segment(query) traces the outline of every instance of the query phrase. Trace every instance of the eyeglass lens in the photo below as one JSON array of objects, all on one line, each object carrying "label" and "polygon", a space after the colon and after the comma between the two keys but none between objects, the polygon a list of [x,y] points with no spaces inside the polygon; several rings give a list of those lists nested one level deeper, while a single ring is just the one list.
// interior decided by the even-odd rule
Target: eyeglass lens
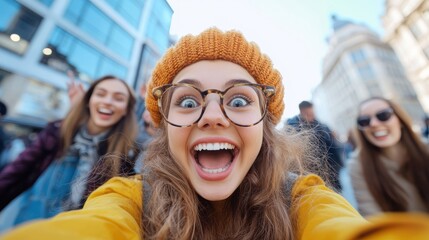
[{"label": "eyeglass lens", "polygon": [[[167,121],[175,125],[184,126],[190,125],[199,120],[202,115],[204,110],[204,106],[207,106],[202,93],[195,87],[178,85],[168,88],[161,97],[162,107],[161,111]],[[222,111],[231,121],[239,125],[251,125],[260,121],[265,113],[266,103],[265,97],[261,89],[255,86],[235,86],[227,90],[223,95],[223,99],[219,99],[222,103]],[[217,92],[212,93],[221,95],[221,94]],[[207,95],[211,94],[212,92],[208,92]]]},{"label": "eyeglass lens", "polygon": [[[380,111],[375,114],[375,116],[378,120],[383,122],[388,121],[393,114],[393,110],[389,108],[390,109],[385,109]],[[361,127],[366,127],[370,125],[371,119],[373,117],[366,115],[362,116],[359,116],[357,120],[358,125]]]}]

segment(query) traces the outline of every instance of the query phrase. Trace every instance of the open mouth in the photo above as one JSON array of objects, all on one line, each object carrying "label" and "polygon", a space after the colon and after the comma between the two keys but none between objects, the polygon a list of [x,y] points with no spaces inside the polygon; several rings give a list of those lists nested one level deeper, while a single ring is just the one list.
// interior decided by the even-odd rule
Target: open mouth
[{"label": "open mouth", "polygon": [[110,109],[102,107],[100,107],[97,109],[98,113],[106,115],[113,115],[114,112]]},{"label": "open mouth", "polygon": [[200,167],[203,172],[209,174],[217,174],[222,173],[228,170],[237,154],[238,150],[233,144],[220,142],[218,143],[203,143],[195,145],[193,149],[192,153],[196,162]]},{"label": "open mouth", "polygon": [[373,136],[377,138],[387,137],[386,136],[390,133],[386,130],[378,130],[380,131],[376,131],[372,132]]}]

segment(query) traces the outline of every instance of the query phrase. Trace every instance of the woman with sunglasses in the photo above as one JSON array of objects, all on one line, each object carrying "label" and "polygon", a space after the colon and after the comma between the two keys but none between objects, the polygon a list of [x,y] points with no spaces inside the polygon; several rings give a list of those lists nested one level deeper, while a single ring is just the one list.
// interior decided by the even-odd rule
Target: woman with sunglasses
[{"label": "woman with sunglasses", "polygon": [[[281,119],[284,107],[282,78],[267,56],[261,53],[256,44],[249,42],[237,31],[224,32],[211,28],[196,36],[190,35],[184,37],[166,53],[155,68],[148,86],[147,107],[153,121],[159,128],[155,138],[148,148],[142,178],[114,178],[92,193],[82,210],[65,213],[51,219],[24,226],[6,235],[4,239],[28,239],[35,231],[40,239],[244,239],[360,239],[377,235],[384,237],[396,230],[395,236],[404,237],[413,229],[413,237],[422,238],[429,233],[429,217],[417,215],[394,215],[376,219],[372,225],[359,215],[343,197],[328,188],[318,176],[311,174],[307,175],[303,165],[311,160],[307,151],[313,147],[298,135],[285,135],[274,127]],[[388,224],[404,218],[406,224]]]},{"label": "woman with sunglasses", "polygon": [[366,216],[384,212],[401,212],[410,211],[429,212],[429,191],[427,191],[429,184],[429,148],[421,140],[418,134],[413,131],[411,119],[398,105],[386,99],[378,97],[373,97],[362,102],[359,107],[359,114],[357,120],[357,156],[349,162],[350,173],[359,211]]}]

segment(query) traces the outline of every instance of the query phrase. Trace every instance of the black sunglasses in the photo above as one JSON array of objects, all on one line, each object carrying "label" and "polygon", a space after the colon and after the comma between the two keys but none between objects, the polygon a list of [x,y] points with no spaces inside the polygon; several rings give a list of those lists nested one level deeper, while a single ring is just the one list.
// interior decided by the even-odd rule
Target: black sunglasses
[{"label": "black sunglasses", "polygon": [[[389,120],[393,114],[394,112],[392,108],[388,108],[378,111],[375,115],[375,117],[380,121],[384,122]],[[362,115],[357,118],[357,121],[358,127],[363,128],[368,127],[370,124],[372,116],[366,115]]]}]

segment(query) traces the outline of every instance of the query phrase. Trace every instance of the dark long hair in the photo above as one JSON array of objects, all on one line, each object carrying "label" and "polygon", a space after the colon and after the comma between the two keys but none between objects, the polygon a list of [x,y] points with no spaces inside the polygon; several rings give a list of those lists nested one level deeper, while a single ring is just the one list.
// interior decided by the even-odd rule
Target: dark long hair
[{"label": "dark long hair", "polygon": [[[371,194],[372,194],[376,201],[383,211],[393,211],[398,212],[407,210],[406,197],[403,191],[397,183],[389,175],[385,167],[380,160],[382,149],[374,145],[367,140],[362,131],[355,129],[355,134],[359,150],[358,157],[362,166],[364,176]],[[359,105],[359,109],[363,104],[373,100],[380,100],[385,102],[392,108],[400,123],[401,127],[401,133],[400,144],[404,146],[407,152],[408,160],[400,167],[400,173],[415,186],[422,201],[425,205],[427,210],[429,210],[429,191],[426,190],[429,185],[429,152],[428,148],[422,141],[418,135],[412,130],[412,121],[404,110],[392,101],[379,97],[373,97],[364,101]]]}]

